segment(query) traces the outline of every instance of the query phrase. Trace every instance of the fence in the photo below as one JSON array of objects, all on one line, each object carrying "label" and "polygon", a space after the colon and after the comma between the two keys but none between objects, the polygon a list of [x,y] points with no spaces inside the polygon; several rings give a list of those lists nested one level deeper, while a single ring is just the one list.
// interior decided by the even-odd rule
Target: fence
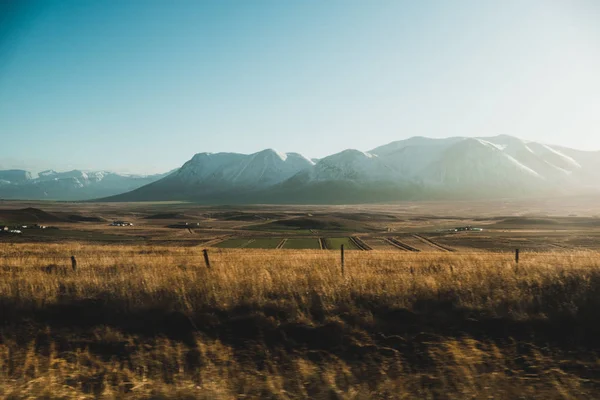
[{"label": "fence", "polygon": [[64,268],[70,266],[74,272],[80,265],[89,266],[101,259],[109,259],[116,264],[141,263],[160,260],[164,260],[211,269],[228,263],[228,260],[234,259],[238,262],[258,263],[270,261],[276,262],[297,257],[308,260],[319,260],[339,264],[342,276],[346,273],[348,263],[375,262],[379,260],[393,261],[393,265],[408,265],[413,266],[423,262],[445,262],[449,263],[470,258],[483,258],[490,261],[510,263],[518,268],[519,264],[527,261],[562,262],[583,259],[600,261],[600,253],[591,251],[566,253],[562,252],[528,252],[524,253],[518,249],[513,252],[411,252],[372,250],[374,251],[346,251],[342,245],[340,251],[304,250],[258,250],[204,249],[200,252],[188,252],[184,255],[173,252],[147,253],[143,251],[137,253],[131,252],[95,252],[91,254],[66,254],[62,256],[58,255],[34,253],[15,255],[0,255],[0,268],[5,264],[22,264],[26,266],[32,259],[48,263],[47,272],[53,272],[59,264]]}]

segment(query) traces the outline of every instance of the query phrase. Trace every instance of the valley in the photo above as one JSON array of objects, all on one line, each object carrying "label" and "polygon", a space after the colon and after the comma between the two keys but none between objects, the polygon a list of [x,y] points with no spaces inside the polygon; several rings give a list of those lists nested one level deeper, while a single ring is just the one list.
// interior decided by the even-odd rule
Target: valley
[{"label": "valley", "polygon": [[58,243],[66,241],[77,241],[91,243],[126,243],[149,246],[211,247],[217,249],[339,249],[342,244],[350,251],[427,252],[463,253],[478,252],[513,252],[516,248],[531,252],[600,250],[600,207],[593,198],[571,197],[558,199],[452,202],[403,202],[388,204],[345,206],[284,206],[280,205],[230,206],[207,206],[199,204],[178,202],[130,203],[67,203],[4,201],[0,203],[0,225],[16,228],[39,225],[50,229],[22,229],[20,234],[0,234],[0,243]]}]

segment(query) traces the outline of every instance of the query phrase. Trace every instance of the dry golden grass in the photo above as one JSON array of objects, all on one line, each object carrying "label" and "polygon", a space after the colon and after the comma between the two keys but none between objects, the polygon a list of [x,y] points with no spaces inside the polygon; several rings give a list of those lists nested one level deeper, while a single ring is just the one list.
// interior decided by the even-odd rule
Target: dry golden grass
[{"label": "dry golden grass", "polygon": [[[599,324],[595,319],[600,306],[600,253],[524,254],[517,269],[512,254],[472,254],[377,252],[346,252],[345,276],[340,271],[339,253],[326,251],[246,250],[210,250],[212,269],[205,268],[201,248],[190,248],[72,245],[1,245],[0,256],[0,398],[242,398],[415,398],[448,399],[481,398],[594,398],[600,389]],[[77,272],[70,271],[70,255],[78,257]],[[50,274],[46,266],[57,265]]]}]

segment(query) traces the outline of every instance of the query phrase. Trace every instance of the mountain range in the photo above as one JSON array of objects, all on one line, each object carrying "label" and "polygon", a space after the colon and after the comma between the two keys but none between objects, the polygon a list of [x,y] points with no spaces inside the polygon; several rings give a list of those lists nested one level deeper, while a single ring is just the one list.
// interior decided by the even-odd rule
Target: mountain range
[{"label": "mountain range", "polygon": [[583,151],[528,141],[506,135],[479,138],[455,137],[440,139],[417,137],[390,143],[365,152],[357,150],[346,150],[315,161],[296,153],[282,153],[269,149],[252,154],[222,153],[199,153],[173,173],[129,192],[103,199],[107,201],[149,201],[180,200],[204,203],[266,203],[339,204],[409,200],[489,198],[556,195],[594,192],[600,189],[600,152]]},{"label": "mountain range", "polygon": [[298,153],[281,153],[270,148],[253,154],[223,153],[199,153],[176,170],[163,174],[147,176],[124,175],[108,172],[87,172],[76,170],[67,172],[45,171],[35,176],[24,170],[0,170],[0,199],[27,199],[127,201],[154,201],[177,200],[213,204],[267,203],[336,204],[379,202],[405,200],[491,198],[556,195],[597,192],[600,188],[600,152],[578,150],[528,141],[506,135],[479,138],[455,137],[440,139],[415,137],[390,143],[365,152],[350,149],[319,159],[310,159]]},{"label": "mountain range", "polygon": [[0,170],[0,199],[54,200],[66,200],[70,201],[85,200],[110,196],[130,191],[160,179],[168,174],[163,174],[147,176],[123,175],[115,173],[102,171],[88,172],[77,170],[65,172],[57,172],[53,170],[44,171],[34,177],[32,173],[22,170]]}]

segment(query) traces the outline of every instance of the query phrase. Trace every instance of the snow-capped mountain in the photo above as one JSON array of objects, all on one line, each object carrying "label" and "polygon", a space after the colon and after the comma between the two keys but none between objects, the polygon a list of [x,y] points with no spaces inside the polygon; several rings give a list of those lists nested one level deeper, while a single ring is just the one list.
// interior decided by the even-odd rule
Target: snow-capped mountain
[{"label": "snow-capped mountain", "polygon": [[51,170],[40,172],[37,177],[33,177],[31,173],[21,170],[0,171],[0,199],[24,199],[39,200],[43,199],[58,200],[86,200],[113,195],[133,190],[162,178],[164,174],[148,176],[123,175],[110,172],[100,171],[88,172],[77,170],[65,172],[58,172]]},{"label": "snow-capped mountain", "polygon": [[288,179],[300,171],[313,166],[313,162],[296,153],[280,153],[272,149],[268,149],[249,155],[230,153],[198,153],[176,173],[172,178],[191,184],[204,184],[215,183],[227,185],[248,186],[254,188],[276,184]]},{"label": "snow-capped mountain", "polygon": [[393,142],[366,152],[350,149],[319,159],[309,159],[297,153],[282,153],[269,149],[252,154],[224,153],[199,153],[174,172],[160,176],[142,177],[128,177],[112,173],[74,171],[66,172],[44,171],[34,178],[25,171],[0,171],[0,198],[43,198],[75,200],[106,197],[106,201],[188,200],[207,203],[346,203],[428,199],[488,198],[551,195],[600,191],[600,152],[589,152],[523,140],[507,135],[490,137],[455,137],[440,139],[417,137]]},{"label": "snow-capped mountain", "polygon": [[390,143],[367,152],[349,149],[320,159],[311,160],[295,153],[283,154],[268,150],[249,155],[230,153],[199,153],[174,174],[137,190],[109,199],[122,201],[135,200],[190,200],[212,203],[257,203],[347,203],[409,199],[493,197],[556,194],[599,187],[594,177],[599,177],[599,153],[574,150],[528,141],[505,135],[478,138],[456,137],[441,139],[417,137]]},{"label": "snow-capped mountain", "polygon": [[341,152],[321,159],[312,169],[308,171],[311,180],[316,181],[346,180],[361,181],[383,181],[395,179],[395,171],[380,158],[376,155],[356,150],[345,150]]},{"label": "snow-capped mountain", "polygon": [[517,138],[505,135],[483,138],[465,138],[459,137],[443,139],[413,138],[372,149],[371,153],[378,155],[400,175],[426,184],[450,184],[454,185],[463,183],[478,184],[520,183],[532,180],[546,182],[562,181],[582,168],[573,158],[550,146],[533,142],[527,142]]},{"label": "snow-capped mountain", "polygon": [[234,153],[201,153],[197,154],[174,173],[156,182],[120,196],[113,199],[126,201],[139,198],[150,198],[163,200],[180,199],[207,199],[225,201],[230,197],[236,200],[240,200],[249,194],[282,183],[300,172],[314,167],[314,162],[296,153],[280,153],[272,149],[268,149],[249,155]]}]

